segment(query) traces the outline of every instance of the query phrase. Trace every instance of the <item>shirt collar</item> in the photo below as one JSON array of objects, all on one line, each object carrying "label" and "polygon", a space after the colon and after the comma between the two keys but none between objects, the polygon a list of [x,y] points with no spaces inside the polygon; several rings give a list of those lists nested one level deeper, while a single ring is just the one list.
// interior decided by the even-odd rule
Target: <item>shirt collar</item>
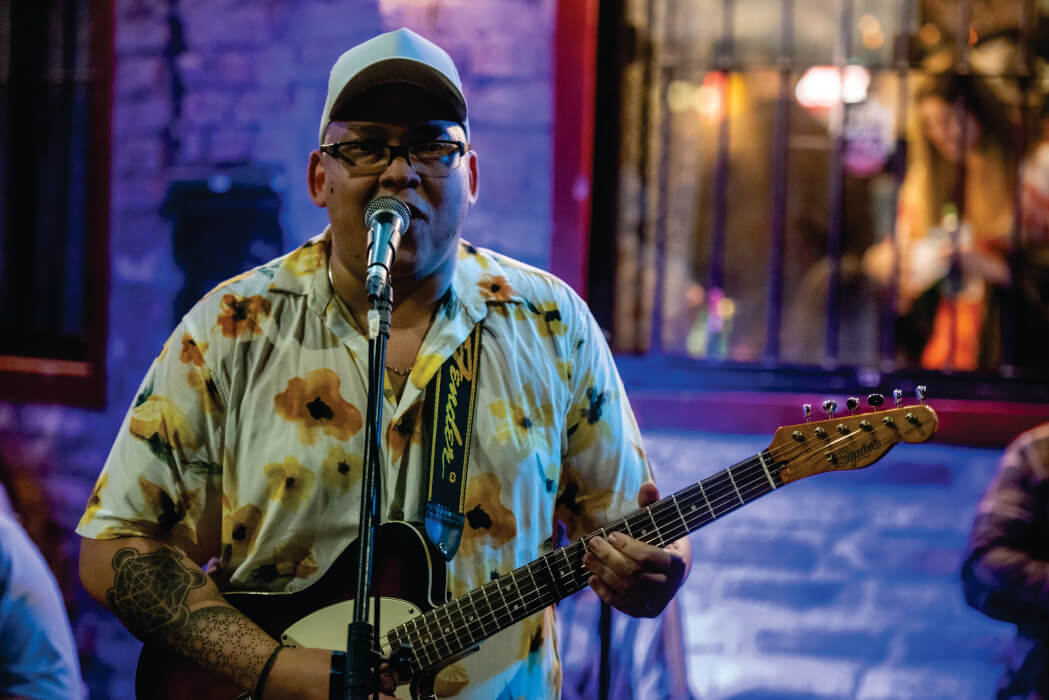
[{"label": "shirt collar", "polygon": [[[457,253],[457,261],[452,283],[452,297],[445,303],[458,305],[475,324],[487,315],[488,307],[523,303],[523,299],[511,285],[502,266],[491,251],[476,247],[465,241],[461,241]],[[270,285],[270,290],[274,291],[306,296],[308,307],[321,317],[333,300],[333,292],[328,277],[328,268],[331,245],[331,226],[284,257],[277,268]]]}]

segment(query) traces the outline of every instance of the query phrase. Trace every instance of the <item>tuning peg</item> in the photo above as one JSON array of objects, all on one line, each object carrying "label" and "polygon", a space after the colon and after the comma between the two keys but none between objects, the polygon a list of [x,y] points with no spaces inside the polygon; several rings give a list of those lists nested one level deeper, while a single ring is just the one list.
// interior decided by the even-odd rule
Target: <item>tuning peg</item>
[{"label": "tuning peg", "polygon": [[903,391],[897,388],[893,390],[893,396],[896,407],[902,407],[903,397]]},{"label": "tuning peg", "polygon": [[831,399],[823,400],[822,407],[829,418],[834,418],[836,414],[837,410],[837,402]]},{"label": "tuning peg", "polygon": [[878,393],[871,393],[867,398],[867,403],[877,411],[880,407],[884,404],[885,400],[884,396]]},{"label": "tuning peg", "polygon": [[849,409],[850,414],[854,414],[860,403],[860,399],[856,397],[850,397],[846,399],[846,404],[848,411]]},{"label": "tuning peg", "polygon": [[917,385],[915,389],[915,393],[919,403],[923,406],[925,405],[926,393],[927,388],[926,385]]},{"label": "tuning peg", "polygon": [[804,403],[802,406],[804,417],[806,423],[810,421],[812,410],[812,406],[808,403]]}]

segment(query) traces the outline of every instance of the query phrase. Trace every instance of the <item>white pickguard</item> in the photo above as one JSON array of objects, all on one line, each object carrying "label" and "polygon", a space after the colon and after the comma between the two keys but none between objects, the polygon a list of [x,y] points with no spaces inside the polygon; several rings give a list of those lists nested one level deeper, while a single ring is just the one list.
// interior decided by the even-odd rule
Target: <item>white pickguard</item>
[{"label": "white pickguard", "polygon": [[[348,600],[321,608],[294,623],[283,632],[281,638],[283,643],[290,646],[342,650],[346,649],[348,624],[353,621],[354,609],[354,601]],[[411,603],[396,598],[380,598],[379,603],[381,628],[379,632],[380,637],[388,630],[399,625],[420,614],[418,607]],[[411,700],[409,685],[400,685],[395,696],[404,700]]]}]

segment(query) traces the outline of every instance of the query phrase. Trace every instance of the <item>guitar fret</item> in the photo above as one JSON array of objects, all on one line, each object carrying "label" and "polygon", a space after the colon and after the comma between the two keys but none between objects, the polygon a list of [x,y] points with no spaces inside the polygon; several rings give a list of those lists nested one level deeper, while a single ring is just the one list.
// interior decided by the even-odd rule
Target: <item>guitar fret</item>
[{"label": "guitar fret", "polygon": [[[544,605],[540,606],[544,608],[546,604],[544,601],[546,595],[536,579],[530,563],[525,568],[531,579],[533,587],[537,595],[537,600]],[[526,610],[530,607],[526,604]]]},{"label": "guitar fret", "polygon": [[[461,629],[462,625],[457,625],[456,621],[451,614],[450,604],[445,607],[446,613],[446,617],[449,621],[449,625],[459,645],[460,651],[469,645],[464,644],[459,634],[459,630]],[[460,620],[462,617],[460,608],[460,610]],[[455,600],[457,607],[459,603]]]},{"label": "guitar fret", "polygon": [[[454,653],[450,644],[446,638],[442,630],[442,626],[440,622],[438,613],[440,607],[425,614],[424,618],[428,619],[427,626],[430,631],[430,635],[433,640],[435,651],[439,657],[446,658]],[[442,653],[441,648],[442,642],[446,650]]]},{"label": "guitar fret", "polygon": [[732,474],[731,467],[726,472],[730,481],[740,500],[741,505],[746,503],[742,496]]},{"label": "guitar fret", "polygon": [[701,494],[706,502],[711,515],[712,520],[716,519],[717,517],[708,496],[706,494],[701,480],[698,484]]},{"label": "guitar fret", "polygon": [[762,453],[759,452],[757,456],[760,463],[769,482],[772,489],[774,490],[777,488]]},{"label": "guitar fret", "polygon": [[651,507],[646,507],[646,510],[652,522],[656,532],[657,538],[658,536],[657,546],[661,546],[664,542],[662,534],[652,512]]},{"label": "guitar fret", "polygon": [[[514,605],[515,610],[519,607],[524,604],[524,598],[520,590],[520,588],[516,580],[516,577],[514,571],[512,571],[508,574],[516,590],[519,602]],[[509,587],[506,588],[509,590]],[[511,616],[513,617],[513,613]]]},{"label": "guitar fret", "polygon": [[689,530],[688,524],[684,517],[677,500],[676,494],[671,494],[672,501],[680,519],[685,530],[685,534],[687,534]]},{"label": "guitar fret", "polygon": [[622,520],[627,533],[630,537],[634,537],[629,525],[629,519],[630,518],[626,517]]},{"label": "guitar fret", "polygon": [[560,587],[557,582],[557,578],[554,574],[553,569],[549,561],[549,556],[545,556],[540,559],[545,565],[551,580],[551,584],[553,588],[557,600],[556,602],[561,600],[566,596],[562,592]]},{"label": "guitar fret", "polygon": [[475,599],[476,595],[476,591],[472,591],[467,597],[473,612],[473,615],[481,629],[482,634],[485,638],[489,634],[484,624],[484,615],[478,610],[477,603]]},{"label": "guitar fret", "polygon": [[499,582],[499,579],[493,580],[492,584],[499,595],[499,600],[502,601],[502,609],[507,610],[507,617],[512,623],[514,620],[514,615],[510,611],[510,607],[507,603],[507,597],[506,592],[502,590],[502,586]]},{"label": "guitar fret", "polygon": [[426,662],[428,666],[433,664],[434,662],[427,650],[427,643],[425,639],[425,636],[419,633],[419,617],[410,619],[408,624],[414,625],[415,629],[415,636],[420,639],[419,647],[426,656]]}]

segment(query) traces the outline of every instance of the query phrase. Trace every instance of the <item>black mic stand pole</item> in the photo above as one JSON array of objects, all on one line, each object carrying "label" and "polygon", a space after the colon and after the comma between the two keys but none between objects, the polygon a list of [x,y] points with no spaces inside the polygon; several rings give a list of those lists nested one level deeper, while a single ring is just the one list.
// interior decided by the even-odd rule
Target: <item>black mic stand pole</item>
[{"label": "black mic stand pole", "polygon": [[369,377],[366,428],[366,441],[363,468],[358,540],[360,542],[353,620],[348,626],[343,687],[336,695],[336,689],[331,688],[331,700],[366,700],[377,687],[378,666],[381,660],[377,647],[377,636],[371,624],[367,622],[372,571],[372,558],[375,529],[381,516],[381,505],[378,501],[380,480],[379,461],[386,346],[391,325],[392,291],[388,281],[383,287],[381,293],[371,298],[372,308],[368,315],[369,357]]}]

